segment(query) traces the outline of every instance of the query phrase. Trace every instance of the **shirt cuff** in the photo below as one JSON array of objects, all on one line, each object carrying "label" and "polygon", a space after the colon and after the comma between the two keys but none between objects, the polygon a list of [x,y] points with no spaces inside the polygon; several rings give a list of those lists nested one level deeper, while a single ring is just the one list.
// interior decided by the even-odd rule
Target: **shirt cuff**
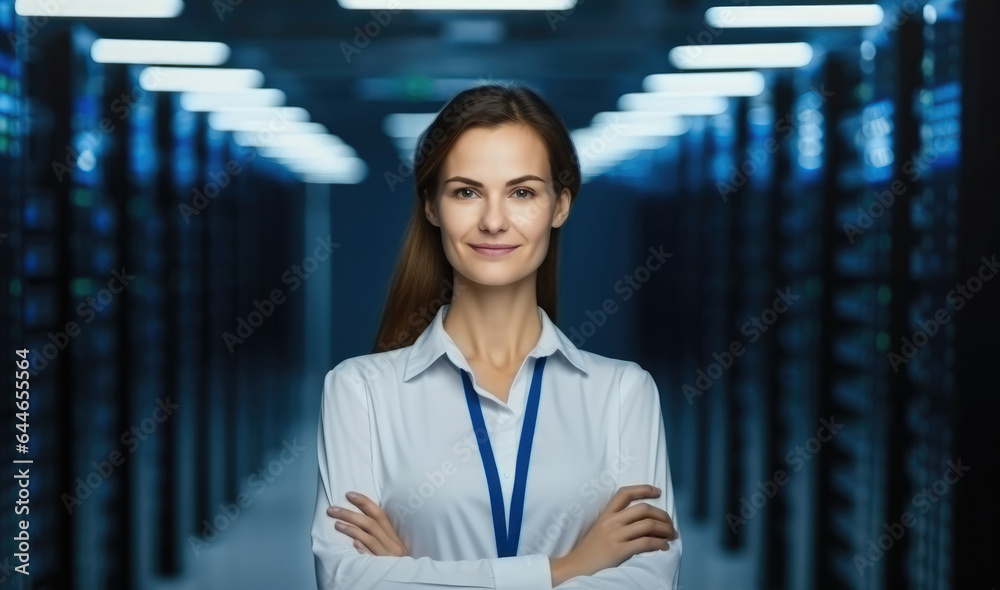
[{"label": "shirt cuff", "polygon": [[521,556],[497,558],[491,560],[495,586],[496,590],[552,590],[552,581],[549,557],[543,554],[533,554]]}]

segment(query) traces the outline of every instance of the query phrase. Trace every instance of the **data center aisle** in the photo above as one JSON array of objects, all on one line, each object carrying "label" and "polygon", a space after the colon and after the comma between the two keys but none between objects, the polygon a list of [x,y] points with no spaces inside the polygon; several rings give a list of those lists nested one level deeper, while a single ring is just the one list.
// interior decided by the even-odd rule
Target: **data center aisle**
[{"label": "data center aisle", "polygon": [[[195,558],[193,550],[187,552],[186,575],[177,580],[156,585],[152,590],[215,590],[234,588],[248,590],[269,589],[306,590],[316,588],[313,555],[311,550],[310,531],[316,493],[317,464],[316,449],[316,422],[310,419],[286,440],[306,448],[263,488],[258,485],[243,489],[253,500],[228,527]],[[270,461],[261,461],[260,467],[264,468]]]},{"label": "data center aisle", "polygon": [[[159,584],[152,590],[217,590],[222,588],[261,589],[315,589],[314,566],[309,537],[316,483],[316,447],[302,442],[315,440],[316,425],[311,423],[300,428],[299,444],[310,447],[292,463],[259,495],[252,493],[254,500],[219,538],[189,562],[188,575],[178,580]],[[713,535],[718,532],[711,526],[686,517],[683,527],[685,549],[681,569],[680,588],[731,588],[737,590],[755,588],[753,556],[750,552],[729,553],[697,549],[712,546]],[[676,494],[678,515],[691,514],[692,498],[681,490]]]}]

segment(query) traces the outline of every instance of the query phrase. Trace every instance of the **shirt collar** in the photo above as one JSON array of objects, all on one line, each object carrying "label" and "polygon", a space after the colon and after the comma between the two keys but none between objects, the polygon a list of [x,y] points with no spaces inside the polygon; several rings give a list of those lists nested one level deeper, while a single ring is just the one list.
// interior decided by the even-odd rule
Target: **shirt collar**
[{"label": "shirt collar", "polygon": [[[406,381],[423,371],[436,361],[442,354],[446,354],[455,365],[471,373],[472,371],[457,345],[443,327],[443,319],[451,304],[444,304],[439,309],[430,325],[424,330],[411,347],[402,380]],[[538,343],[528,356],[534,358],[549,356],[558,350],[566,360],[585,374],[589,373],[583,355],[572,342],[551,320],[542,307],[537,306],[542,328]]]}]

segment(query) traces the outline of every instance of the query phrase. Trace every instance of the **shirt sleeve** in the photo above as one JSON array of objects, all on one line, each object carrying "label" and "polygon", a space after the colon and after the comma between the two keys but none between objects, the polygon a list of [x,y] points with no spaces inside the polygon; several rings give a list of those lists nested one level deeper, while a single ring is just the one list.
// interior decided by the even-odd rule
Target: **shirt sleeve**
[{"label": "shirt sleeve", "polygon": [[362,493],[381,505],[373,470],[368,388],[363,372],[348,358],[326,374],[322,396],[318,435],[318,453],[319,475],[317,499],[311,533],[318,590],[429,590],[440,589],[551,590],[552,583],[549,557],[541,554],[467,560],[434,560],[427,557],[376,556],[359,552],[353,545],[354,539],[334,527],[336,520],[325,513],[329,505],[352,506],[344,495],[351,490]]},{"label": "shirt sleeve", "polygon": [[651,484],[661,489],[662,493],[657,498],[644,498],[630,503],[646,502],[666,511],[670,515],[678,535],[667,550],[655,550],[634,555],[616,567],[603,569],[590,576],[575,576],[554,587],[558,590],[677,590],[682,550],[682,535],[677,522],[659,393],[652,375],[633,362],[625,371],[621,381],[619,423],[620,456],[618,487],[637,484]]}]

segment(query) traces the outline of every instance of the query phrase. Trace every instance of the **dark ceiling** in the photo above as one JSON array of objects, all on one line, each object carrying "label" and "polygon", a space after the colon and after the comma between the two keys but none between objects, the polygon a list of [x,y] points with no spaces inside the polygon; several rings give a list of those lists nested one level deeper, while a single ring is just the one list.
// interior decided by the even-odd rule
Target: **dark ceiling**
[{"label": "dark ceiling", "polygon": [[[372,131],[381,136],[381,119],[392,112],[434,112],[466,81],[485,79],[516,79],[538,89],[556,108],[571,129],[586,126],[596,112],[615,109],[619,95],[640,90],[641,81],[647,74],[672,71],[666,55],[674,46],[698,42],[794,41],[804,38],[801,31],[710,30],[703,22],[704,9],[727,2],[658,0],[582,0],[569,12],[512,11],[496,12],[465,11],[461,12],[395,11],[379,24],[372,11],[342,9],[336,0],[187,0],[183,13],[175,19],[92,19],[86,24],[102,37],[224,41],[234,50],[227,67],[253,67],[265,72],[265,85],[285,91],[288,105],[306,107],[316,120],[360,150],[374,149]],[[433,79],[458,79],[457,85],[435,93]],[[380,136],[377,150],[388,145],[388,139]],[[748,5],[745,0],[732,0],[732,5]],[[374,35],[359,36],[365,29]]]}]

